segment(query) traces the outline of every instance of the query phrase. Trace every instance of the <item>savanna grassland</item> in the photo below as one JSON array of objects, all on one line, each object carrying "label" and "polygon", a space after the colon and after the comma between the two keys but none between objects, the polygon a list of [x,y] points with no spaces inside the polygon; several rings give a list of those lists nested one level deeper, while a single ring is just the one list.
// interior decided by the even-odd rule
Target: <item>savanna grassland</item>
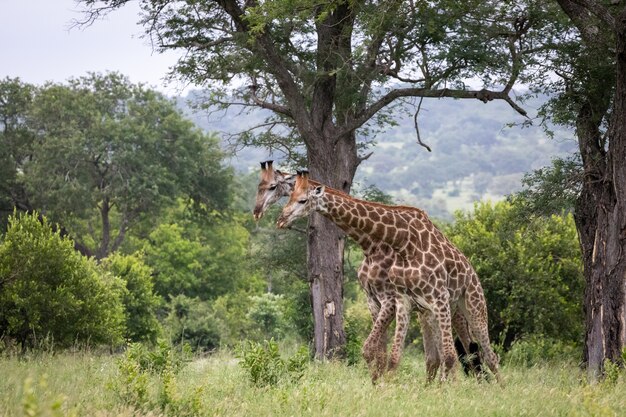
[{"label": "savanna grassland", "polygon": [[40,354],[31,357],[6,356],[0,359],[0,412],[2,416],[287,416],[591,416],[626,416],[626,376],[623,371],[617,371],[601,384],[589,385],[576,365],[566,361],[528,367],[503,364],[502,371],[505,381],[504,386],[489,382],[479,382],[459,374],[455,382],[426,384],[422,356],[414,352],[408,353],[397,373],[374,387],[370,382],[367,370],[361,362],[353,367],[341,362],[307,362],[295,378],[281,377],[273,385],[252,384],[249,372],[238,364],[239,360],[230,353],[223,352],[206,357],[196,357],[175,367],[165,366],[162,372],[141,372],[127,355],[100,355],[82,352],[73,354]]}]

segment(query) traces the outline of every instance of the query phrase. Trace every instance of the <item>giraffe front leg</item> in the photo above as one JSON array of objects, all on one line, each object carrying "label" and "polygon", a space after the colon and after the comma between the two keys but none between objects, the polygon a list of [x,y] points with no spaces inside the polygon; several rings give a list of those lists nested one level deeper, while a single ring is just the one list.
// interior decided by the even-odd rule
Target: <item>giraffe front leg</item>
[{"label": "giraffe front leg", "polygon": [[429,312],[419,313],[419,319],[421,326],[426,366],[427,382],[429,383],[433,381],[440,365],[440,361],[439,352],[437,346],[437,342],[436,331],[434,327],[436,323],[434,316]]},{"label": "giraffe front leg", "polygon": [[389,371],[394,371],[397,367],[400,361],[408,329],[410,309],[407,304],[407,301],[404,297],[398,296],[395,301],[396,309],[396,326],[394,336],[394,340],[391,352],[389,367]]},{"label": "giraffe front leg", "polygon": [[373,327],[363,346],[363,356],[370,370],[372,378],[372,382],[375,383],[385,370],[386,366],[386,353],[381,347],[381,343],[385,342],[386,331],[393,318],[395,311],[395,305],[392,300],[385,299],[381,301],[381,307]]},{"label": "giraffe front leg", "polygon": [[439,337],[438,340],[439,341],[438,348],[442,362],[442,368],[440,377],[442,382],[447,380],[451,377],[454,378],[454,372],[457,361],[456,353],[453,340],[451,328],[451,321],[450,306],[447,298],[443,297],[435,302],[434,311],[437,321]]}]

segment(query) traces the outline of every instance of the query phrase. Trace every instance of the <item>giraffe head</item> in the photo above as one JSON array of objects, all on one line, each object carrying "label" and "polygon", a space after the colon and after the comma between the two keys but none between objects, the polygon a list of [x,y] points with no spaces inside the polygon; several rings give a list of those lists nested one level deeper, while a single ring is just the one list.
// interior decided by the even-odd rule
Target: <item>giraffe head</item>
[{"label": "giraffe head", "polygon": [[259,220],[264,214],[267,208],[284,196],[289,196],[294,186],[295,176],[290,174],[285,174],[278,170],[274,170],[272,166],[273,161],[269,160],[261,163],[261,178],[257,190],[256,201],[253,213],[255,220]]},{"label": "giraffe head", "polygon": [[325,192],[325,186],[316,183],[311,184],[308,177],[308,171],[299,171],[296,178],[294,188],[289,200],[283,209],[277,223],[277,228],[284,228],[288,226],[296,219],[307,216],[313,210],[320,209],[321,198]]}]

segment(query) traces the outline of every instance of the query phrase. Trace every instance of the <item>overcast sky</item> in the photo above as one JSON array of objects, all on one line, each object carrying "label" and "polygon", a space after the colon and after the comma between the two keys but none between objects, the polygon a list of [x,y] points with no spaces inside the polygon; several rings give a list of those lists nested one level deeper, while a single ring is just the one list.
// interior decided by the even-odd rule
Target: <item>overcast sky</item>
[{"label": "overcast sky", "polygon": [[63,82],[72,77],[78,77],[90,72],[118,71],[126,75],[135,83],[142,82],[170,94],[179,93],[182,87],[179,83],[167,85],[162,81],[169,69],[176,61],[177,56],[173,51],[163,55],[152,51],[147,39],[142,39],[143,28],[137,24],[139,9],[136,1],[85,28],[70,28],[72,20],[82,17],[74,0],[0,0],[0,79],[19,77],[23,81],[39,85],[47,81]]}]

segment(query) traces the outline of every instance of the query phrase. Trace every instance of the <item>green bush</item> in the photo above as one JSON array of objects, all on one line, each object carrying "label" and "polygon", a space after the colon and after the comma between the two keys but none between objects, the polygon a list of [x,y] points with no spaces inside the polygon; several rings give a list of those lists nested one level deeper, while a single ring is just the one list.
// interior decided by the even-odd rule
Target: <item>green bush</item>
[{"label": "green bush", "polygon": [[346,358],[350,366],[358,363],[362,360],[362,348],[364,340],[366,339],[372,326],[372,322],[371,315],[365,302],[360,300],[347,307],[344,319],[346,336]]},{"label": "green bush", "polygon": [[188,344],[193,351],[205,352],[217,349],[220,345],[220,334],[217,323],[212,313],[208,303],[197,298],[191,298],[184,295],[174,296],[169,304],[169,313],[165,321],[165,328],[172,342],[176,344]]},{"label": "green bush", "polygon": [[[150,348],[141,343],[133,343],[129,345],[125,353],[117,362],[118,374],[115,379],[110,381],[109,386],[122,402],[137,409],[152,409],[156,405],[167,415],[179,417],[184,416],[194,416],[199,414],[201,387],[197,388],[189,395],[182,395],[177,388],[176,376],[191,359],[191,353],[189,348],[184,345],[182,349],[178,349],[170,343],[160,340],[154,348]],[[155,378],[158,392],[156,399],[151,398],[150,385]]]},{"label": "green bush", "polygon": [[302,347],[293,355],[285,361],[280,355],[278,343],[273,340],[261,342],[247,341],[240,346],[237,352],[237,356],[240,360],[239,365],[248,372],[248,375],[252,383],[258,386],[274,386],[283,381],[289,381],[294,382],[299,380],[303,375],[309,360],[309,353],[307,347]]},{"label": "green bush", "polygon": [[291,329],[285,318],[285,301],[283,296],[270,293],[265,293],[261,295],[249,297],[249,308],[246,316],[252,323],[255,333],[260,334],[260,340],[271,339],[281,340]]},{"label": "green bush", "polygon": [[576,361],[579,351],[574,343],[568,343],[558,340],[543,337],[539,335],[533,335],[514,341],[504,358],[506,364],[516,366],[530,367],[535,365],[558,361]]},{"label": "green bush", "polygon": [[122,301],[125,313],[126,325],[125,340],[132,342],[155,342],[161,331],[160,324],[156,317],[156,311],[160,304],[161,300],[153,291],[152,270],[144,263],[141,255],[124,255],[116,253],[103,260],[102,265],[109,272],[122,279],[125,287],[122,296]]},{"label": "green bush", "polygon": [[518,209],[514,204],[502,202],[494,205],[487,203],[477,204],[471,214],[457,212],[454,224],[446,228],[446,233],[471,261],[481,281],[488,304],[490,338],[507,349],[512,342],[530,335],[539,335],[569,343],[578,343],[582,340],[584,319],[582,308],[584,282],[581,258],[576,229],[571,215],[552,216],[531,221],[519,217]]},{"label": "green bush", "polygon": [[121,300],[124,286],[120,279],[102,271],[93,260],[84,257],[74,250],[72,241],[53,231],[46,219],[35,214],[19,213],[10,217],[7,231],[0,247],[0,334],[15,340],[24,349],[37,347],[43,338],[52,339],[56,347],[69,347],[76,343],[94,345],[102,344],[117,345],[121,343],[124,332],[124,312]]}]

